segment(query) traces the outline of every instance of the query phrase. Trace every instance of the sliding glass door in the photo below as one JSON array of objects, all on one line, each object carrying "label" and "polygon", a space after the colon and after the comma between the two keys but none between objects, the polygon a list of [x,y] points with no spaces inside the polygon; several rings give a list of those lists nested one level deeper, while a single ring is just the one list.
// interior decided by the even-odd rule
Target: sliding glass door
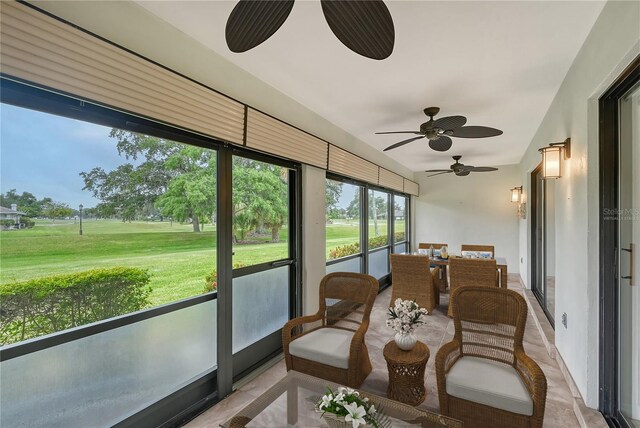
[{"label": "sliding glass door", "polygon": [[640,57],[638,57],[599,100],[600,129],[599,154],[600,196],[600,303],[600,409],[611,426],[630,428],[640,427],[640,282],[638,278],[640,230]]},{"label": "sliding glass door", "polygon": [[555,262],[556,258],[555,245],[555,179],[543,179],[541,168],[539,167],[531,173],[531,188],[532,210],[531,214],[532,272],[532,290],[553,327],[555,322]]},{"label": "sliding glass door", "polygon": [[233,228],[232,333],[233,372],[235,377],[279,351],[281,347],[280,329],[292,314],[292,286],[295,282],[295,241],[292,236],[294,232],[295,206],[294,199],[296,174],[293,168],[236,155],[232,159],[233,164],[232,175]]},{"label": "sliding glass door", "polygon": [[640,427],[640,290],[637,269],[640,264],[640,254],[637,247],[640,242],[640,82],[620,99],[620,118],[619,203],[618,218],[619,226],[618,239],[619,243],[618,252],[619,267],[618,284],[619,295],[618,300],[618,387],[620,414],[629,426]]}]

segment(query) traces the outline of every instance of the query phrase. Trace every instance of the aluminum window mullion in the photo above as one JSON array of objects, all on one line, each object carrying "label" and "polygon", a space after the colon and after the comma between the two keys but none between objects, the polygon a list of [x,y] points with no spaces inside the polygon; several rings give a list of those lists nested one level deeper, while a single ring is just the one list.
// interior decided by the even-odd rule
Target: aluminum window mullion
[{"label": "aluminum window mullion", "polygon": [[232,290],[233,274],[232,263],[233,223],[232,188],[232,173],[233,163],[231,150],[224,148],[218,152],[217,184],[218,182],[217,197],[217,254],[218,288],[217,331],[218,397],[223,398],[232,393],[233,376],[232,343]]},{"label": "aluminum window mullion", "polygon": [[369,257],[368,238],[369,240],[368,221],[369,212],[368,214],[368,186],[364,186],[360,188],[360,200],[361,204],[360,217],[360,228],[361,232],[360,237],[361,240],[360,247],[363,254],[361,265],[361,273],[368,273]]}]

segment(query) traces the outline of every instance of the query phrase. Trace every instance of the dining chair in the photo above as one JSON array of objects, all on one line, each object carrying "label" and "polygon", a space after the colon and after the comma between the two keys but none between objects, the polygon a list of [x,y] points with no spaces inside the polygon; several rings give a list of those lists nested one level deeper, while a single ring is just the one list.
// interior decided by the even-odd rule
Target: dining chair
[{"label": "dining chair", "polygon": [[419,243],[418,249],[429,249],[432,245],[434,249],[434,250],[438,250],[442,248],[443,246],[447,246],[447,244],[443,243]]},{"label": "dining chair", "polygon": [[436,354],[435,363],[436,377],[441,414],[461,420],[465,426],[484,428],[512,428],[516,427],[539,428],[543,426],[547,389],[547,379],[538,364],[524,352],[523,339],[527,316],[527,306],[523,296],[513,290],[476,286],[467,286],[452,291],[455,334],[452,341],[443,345]]},{"label": "dining chair", "polygon": [[461,247],[461,252],[467,251],[482,252],[488,252],[492,253],[490,258],[495,258],[495,249],[493,245],[476,245],[462,244]]},{"label": "dining chair", "polygon": [[450,296],[448,316],[452,317],[452,304],[454,291],[460,287],[469,286],[478,286],[499,287],[499,275],[495,259],[472,259],[457,257],[450,257],[449,262],[449,274]]},{"label": "dining chair", "polygon": [[[447,286],[448,286],[447,273],[446,265],[443,265],[439,272],[438,283],[440,292],[446,292]],[[448,246],[448,244],[442,243],[419,243],[418,248],[421,249],[429,249],[432,247],[436,250],[440,250],[444,246]],[[431,268],[435,268],[437,266],[431,263]]]},{"label": "dining chair", "polygon": [[294,370],[354,388],[358,387],[373,369],[365,342],[365,337],[369,324],[370,315],[379,287],[378,281],[372,276],[358,273],[336,272],[326,275],[321,282],[319,292],[319,309],[316,314],[293,319],[286,323],[282,330],[282,341],[287,371]]},{"label": "dining chair", "polygon": [[439,303],[440,298],[439,281],[440,269],[437,267],[431,271],[430,266],[429,258],[421,255],[390,254],[390,258],[392,281],[392,289],[391,298],[389,306],[392,307],[396,299],[400,298],[404,300],[415,300],[419,306],[426,309],[430,314]]}]

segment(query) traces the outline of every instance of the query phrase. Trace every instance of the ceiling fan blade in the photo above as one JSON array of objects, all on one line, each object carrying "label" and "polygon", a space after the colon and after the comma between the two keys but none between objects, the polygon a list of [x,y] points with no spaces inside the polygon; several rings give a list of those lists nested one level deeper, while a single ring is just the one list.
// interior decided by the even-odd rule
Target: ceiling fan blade
[{"label": "ceiling fan blade", "polygon": [[493,128],[481,126],[465,126],[460,128],[454,129],[451,136],[455,137],[466,138],[483,138],[497,136],[503,134],[503,131]]},{"label": "ceiling fan blade", "polygon": [[461,171],[456,173],[456,176],[467,176],[469,175],[471,171],[469,170],[463,170]]},{"label": "ceiling fan blade", "polygon": [[384,149],[383,151],[386,151],[394,149],[409,143],[411,142],[425,137],[426,136],[422,135],[418,137],[413,137],[409,139],[401,141],[390,146]]},{"label": "ceiling fan blade", "polygon": [[462,116],[451,116],[447,117],[443,117],[439,119],[435,120],[433,126],[445,130],[454,130],[458,128],[463,127],[467,121],[466,117]]},{"label": "ceiling fan blade", "polygon": [[419,131],[390,131],[388,132],[378,132],[374,133],[377,135],[382,134],[395,134],[406,133],[424,135]]},{"label": "ceiling fan blade", "polygon": [[433,170],[427,170],[423,172],[426,172],[430,173],[443,172],[452,172],[452,170],[448,169],[435,169]]},{"label": "ceiling fan blade", "polygon": [[346,47],[359,54],[372,59],[381,60],[387,58],[393,52],[395,33],[393,21],[390,12],[382,0],[322,0],[321,5],[326,20],[333,33]]},{"label": "ceiling fan blade", "polygon": [[498,169],[499,168],[491,167],[471,167],[470,170],[472,172],[488,172],[497,171]]},{"label": "ceiling fan blade", "polygon": [[449,137],[445,136],[440,136],[439,138],[431,140],[429,140],[429,147],[436,151],[440,151],[443,152],[449,150],[449,149],[452,145],[452,141]]},{"label": "ceiling fan blade", "polygon": [[429,175],[428,177],[431,177],[439,175],[454,172],[450,170],[448,170],[446,171],[434,174]]},{"label": "ceiling fan blade", "polygon": [[225,32],[225,36],[228,47],[233,52],[239,53],[247,51],[261,44],[274,34],[282,25],[290,14],[294,4],[294,0],[240,0],[233,9],[227,21]]}]

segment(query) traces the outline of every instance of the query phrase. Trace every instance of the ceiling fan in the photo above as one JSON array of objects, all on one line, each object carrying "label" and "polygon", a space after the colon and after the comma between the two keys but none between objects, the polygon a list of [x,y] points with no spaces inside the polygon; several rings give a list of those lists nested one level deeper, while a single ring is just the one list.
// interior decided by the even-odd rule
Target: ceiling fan
[{"label": "ceiling fan", "polygon": [[429,121],[422,123],[419,131],[402,131],[378,132],[375,134],[391,134],[402,133],[415,134],[420,135],[396,143],[384,149],[383,151],[391,150],[402,146],[418,139],[427,138],[429,141],[429,147],[437,151],[447,151],[452,145],[452,141],[450,137],[469,138],[483,138],[497,136],[503,133],[501,130],[493,128],[481,126],[464,126],[468,120],[463,116],[449,116],[434,120],[440,109],[439,107],[429,107],[424,109],[424,113],[430,118]]},{"label": "ceiling fan", "polygon": [[[395,36],[394,24],[390,12],[382,0],[321,0],[322,10],[329,27],[337,38],[348,48],[361,55],[372,59],[381,60],[387,58],[393,51]],[[294,6],[294,0],[240,0],[233,9],[227,21],[225,32],[226,43],[231,51],[238,53],[247,51],[259,45],[268,39],[284,24]]]},{"label": "ceiling fan", "polygon": [[458,176],[466,176],[473,172],[488,172],[497,171],[499,168],[491,167],[476,167],[469,165],[465,165],[459,162],[462,156],[460,155],[453,156],[455,163],[450,166],[450,169],[444,169],[428,170],[424,172],[435,173],[428,176],[429,177],[442,174],[450,173],[454,173]]}]

